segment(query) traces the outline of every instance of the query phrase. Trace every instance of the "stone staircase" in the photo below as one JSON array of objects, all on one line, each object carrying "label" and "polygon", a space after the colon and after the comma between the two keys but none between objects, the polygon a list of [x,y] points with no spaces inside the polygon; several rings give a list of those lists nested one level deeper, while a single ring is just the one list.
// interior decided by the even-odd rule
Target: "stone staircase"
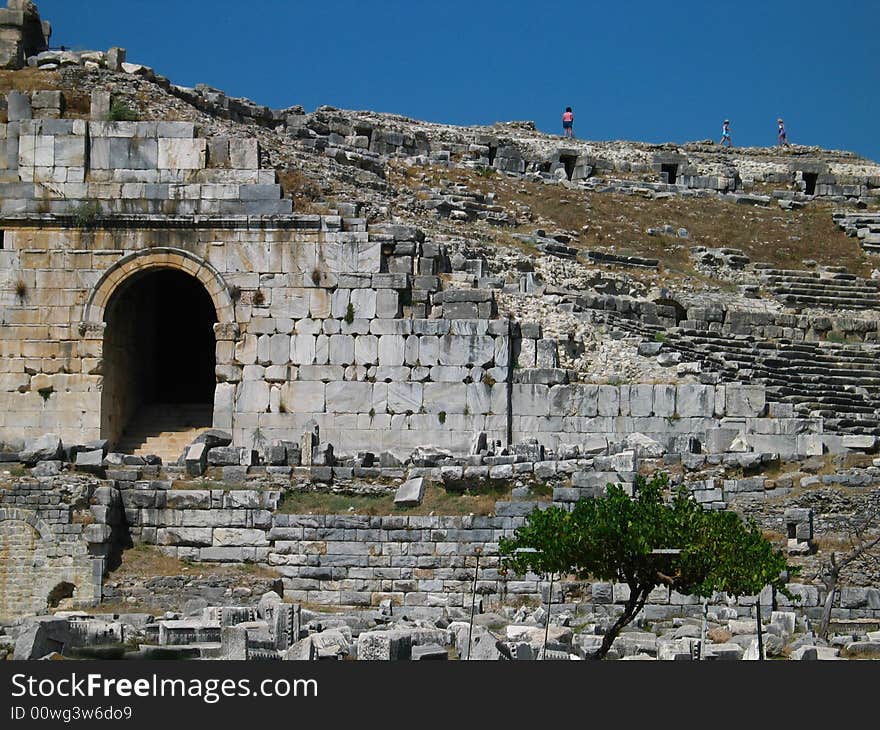
[{"label": "stone staircase", "polygon": [[862,249],[868,253],[875,254],[880,254],[880,212],[867,212],[839,211],[832,214],[834,222],[845,231],[848,236],[858,237]]},{"label": "stone staircase", "polygon": [[836,271],[827,271],[821,272],[767,268],[760,270],[760,274],[771,293],[787,306],[799,308],[862,309],[880,309],[880,282],[863,279],[852,274]]},{"label": "stone staircase", "polygon": [[825,342],[795,342],[783,339],[775,340],[758,339],[750,335],[679,327],[666,328],[646,323],[630,315],[606,310],[601,316],[610,327],[649,342],[656,341],[657,334],[662,333],[662,352],[679,352],[682,361],[700,362],[704,373],[716,373],[721,381],[765,384],[768,403],[790,404],[794,415],[801,417],[825,417],[824,427],[830,432],[880,435],[880,346],[863,344],[857,346]]},{"label": "stone staircase", "polygon": [[680,352],[685,359],[701,361],[705,370],[718,372],[723,380],[759,383],[766,385],[768,402],[791,404],[797,414],[803,417],[823,416],[827,430],[852,433],[880,435],[880,363],[876,356],[880,349],[821,343],[780,341],[772,342],[758,340],[746,335],[733,335],[697,330],[670,331],[662,349]]},{"label": "stone staircase", "polygon": [[208,404],[148,404],[141,407],[128,425],[116,448],[119,452],[141,456],[152,454],[159,456],[165,464],[174,464],[186,446],[201,433],[212,426],[212,406]]}]

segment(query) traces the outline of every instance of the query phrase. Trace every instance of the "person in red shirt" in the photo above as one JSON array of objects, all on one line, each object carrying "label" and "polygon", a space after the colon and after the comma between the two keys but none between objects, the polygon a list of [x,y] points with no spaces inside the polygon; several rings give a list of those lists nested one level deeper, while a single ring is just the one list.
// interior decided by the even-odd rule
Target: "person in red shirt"
[{"label": "person in red shirt", "polygon": [[573,122],[574,116],[571,107],[567,107],[562,116],[562,121],[564,133],[564,137],[574,138],[573,129]]}]

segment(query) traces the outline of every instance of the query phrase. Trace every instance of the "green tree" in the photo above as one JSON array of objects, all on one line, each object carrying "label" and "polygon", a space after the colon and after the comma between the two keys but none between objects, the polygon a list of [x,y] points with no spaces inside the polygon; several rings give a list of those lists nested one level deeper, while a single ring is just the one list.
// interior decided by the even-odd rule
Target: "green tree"
[{"label": "green tree", "polygon": [[783,576],[794,571],[780,551],[775,550],[753,521],[744,522],[735,512],[705,511],[684,488],[678,489],[667,502],[668,476],[658,471],[650,480],[640,476],[636,481],[632,498],[621,487],[609,484],[605,496],[578,501],[571,511],[557,507],[533,511],[511,539],[501,539],[500,548],[505,567],[521,574],[530,571],[540,574],[558,573],[623,583],[631,589],[622,614],[606,634],[594,658],[603,659],[621,630],[639,614],[652,590],[663,585],[682,593],[707,597],[720,590],[734,596],[757,594],[768,584],[790,598]]}]

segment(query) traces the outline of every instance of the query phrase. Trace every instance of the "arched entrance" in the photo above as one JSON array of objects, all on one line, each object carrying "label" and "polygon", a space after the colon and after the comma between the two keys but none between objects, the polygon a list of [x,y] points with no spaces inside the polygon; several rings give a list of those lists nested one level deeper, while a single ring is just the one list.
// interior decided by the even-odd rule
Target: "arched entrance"
[{"label": "arched entrance", "polygon": [[101,423],[102,436],[123,451],[133,451],[153,430],[157,434],[210,426],[215,386],[215,348],[214,325],[217,321],[217,313],[211,296],[199,278],[182,269],[163,267],[143,267],[123,280],[109,298],[104,309],[103,380]]}]

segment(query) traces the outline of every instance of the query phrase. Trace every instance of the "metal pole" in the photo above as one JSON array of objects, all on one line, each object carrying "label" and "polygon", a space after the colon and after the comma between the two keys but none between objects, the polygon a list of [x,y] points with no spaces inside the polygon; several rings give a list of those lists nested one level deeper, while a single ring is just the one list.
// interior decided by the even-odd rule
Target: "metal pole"
[{"label": "metal pole", "polygon": [[758,656],[758,660],[764,660],[763,647],[762,624],[761,612],[760,593],[756,605],[757,627]]},{"label": "metal pole", "polygon": [[548,595],[548,606],[545,629],[545,634],[543,648],[542,660],[546,660],[546,648],[548,640],[550,621],[550,616],[552,604],[553,574],[551,571],[550,576],[550,581]]},{"label": "metal pole", "polygon": [[478,573],[480,550],[476,549],[476,560],[474,574],[474,581],[472,599],[472,604],[468,640],[468,645],[467,660],[470,660],[472,643],[472,635],[475,612]]},{"label": "metal pole", "polygon": [[702,622],[701,627],[700,650],[700,654],[699,659],[703,661],[704,655],[706,638],[707,628],[708,598],[703,598]]}]

